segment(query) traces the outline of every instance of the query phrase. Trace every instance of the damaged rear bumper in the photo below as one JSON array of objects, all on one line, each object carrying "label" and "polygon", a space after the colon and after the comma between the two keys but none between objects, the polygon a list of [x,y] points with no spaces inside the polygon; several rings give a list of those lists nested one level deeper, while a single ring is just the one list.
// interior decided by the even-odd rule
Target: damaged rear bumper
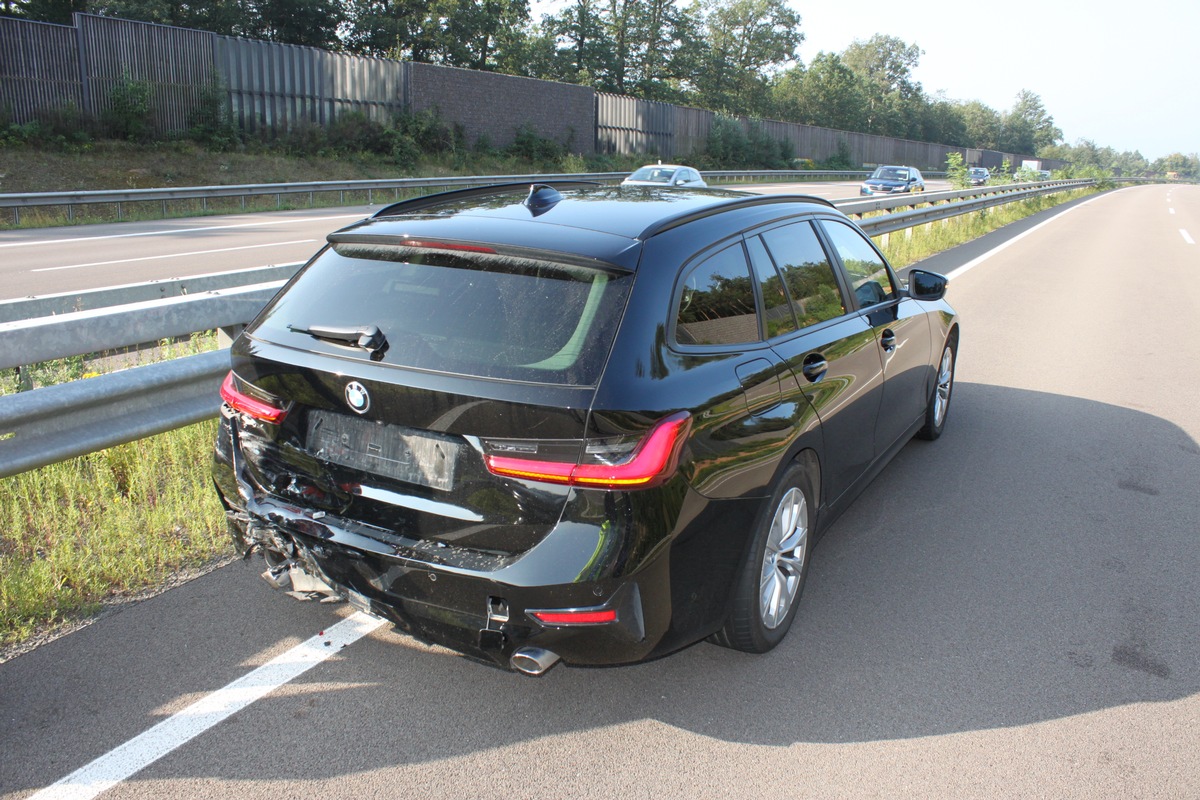
[{"label": "damaged rear bumper", "polygon": [[501,667],[538,674],[559,658],[568,663],[598,665],[636,662],[652,654],[670,627],[669,560],[665,546],[634,564],[627,547],[613,546],[611,526],[562,520],[543,540],[526,552],[508,555],[452,547],[440,542],[410,539],[356,521],[289,503],[254,486],[231,438],[227,419],[222,421],[213,473],[225,507],[235,547],[248,558],[256,549],[265,557],[267,582],[296,596],[345,600],[364,611],[387,619],[407,634]]}]

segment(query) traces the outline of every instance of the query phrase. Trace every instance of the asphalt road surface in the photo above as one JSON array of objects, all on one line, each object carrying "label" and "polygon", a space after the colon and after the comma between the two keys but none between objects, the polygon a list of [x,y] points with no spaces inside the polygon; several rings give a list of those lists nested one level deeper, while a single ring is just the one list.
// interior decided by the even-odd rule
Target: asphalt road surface
[{"label": "asphalt road surface", "polygon": [[[949,296],[964,322],[959,366],[946,434],[936,443],[912,442],[876,479],[815,549],[807,590],[790,636],[769,655],[749,656],[702,643],[653,663],[613,669],[555,668],[538,680],[483,667],[383,628],[346,635],[347,607],[294,602],[258,580],[259,564],[237,562],[0,665],[0,797],[91,796],[110,783],[105,798],[218,797],[558,798],[899,797],[1200,797],[1200,438],[1200,340],[1191,324],[1200,314],[1200,186],[1145,186],[1113,192],[1040,215],[931,260],[927,266],[953,275]],[[274,688],[236,681],[285,652],[275,671],[309,658],[309,668]],[[225,716],[213,716],[206,703],[226,704]],[[54,783],[86,767],[68,786]]]}]

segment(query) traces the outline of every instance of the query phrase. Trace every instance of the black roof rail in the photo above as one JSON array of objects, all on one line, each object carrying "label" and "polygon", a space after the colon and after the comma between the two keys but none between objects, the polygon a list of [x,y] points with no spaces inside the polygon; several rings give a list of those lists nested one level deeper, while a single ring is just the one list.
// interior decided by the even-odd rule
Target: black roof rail
[{"label": "black roof rail", "polygon": [[460,199],[520,192],[525,193],[529,192],[531,185],[545,185],[560,188],[580,188],[603,185],[594,181],[549,180],[545,181],[518,182],[486,185],[446,191],[400,201],[384,207],[372,215],[372,219],[400,214],[437,206]]},{"label": "black roof rail", "polygon": [[758,195],[737,198],[695,210],[686,211],[679,214],[656,221],[644,230],[637,238],[643,240],[684,224],[738,208],[779,203],[792,203],[799,202],[820,204],[832,208],[836,208],[832,202],[823,198],[807,195]]}]

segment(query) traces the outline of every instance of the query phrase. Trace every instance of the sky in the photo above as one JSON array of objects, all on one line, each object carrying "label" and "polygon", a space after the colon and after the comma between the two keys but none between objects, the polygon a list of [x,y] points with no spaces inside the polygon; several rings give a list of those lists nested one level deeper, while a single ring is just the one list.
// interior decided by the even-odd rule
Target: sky
[{"label": "sky", "polygon": [[1069,145],[1085,138],[1120,152],[1136,150],[1151,161],[1174,152],[1200,153],[1200,0],[1146,0],[1118,3],[1108,0],[1040,0],[1006,0],[997,3],[939,0],[789,0],[789,5],[800,14],[805,40],[800,49],[801,59],[807,66],[819,51],[840,52],[855,40],[865,40],[877,33],[894,36],[925,51],[913,76],[931,97],[942,91],[949,100],[977,100],[1001,112],[1011,109],[1019,91],[1026,89],[1038,94]]}]

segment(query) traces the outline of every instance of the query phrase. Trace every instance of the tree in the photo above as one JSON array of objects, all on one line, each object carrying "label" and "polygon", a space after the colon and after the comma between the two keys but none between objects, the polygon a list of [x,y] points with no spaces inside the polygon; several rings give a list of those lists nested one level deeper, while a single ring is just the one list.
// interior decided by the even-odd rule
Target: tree
[{"label": "tree", "polygon": [[339,28],[345,20],[342,4],[337,0],[249,0],[250,10],[249,22],[243,34],[271,41],[335,50],[342,49],[337,33]]},{"label": "tree", "polygon": [[596,76],[609,73],[613,70],[612,57],[613,49],[599,9],[599,0],[575,0],[572,4],[563,9],[559,14],[546,17],[542,23],[543,34],[551,41],[554,51],[554,57],[548,73],[544,73],[540,76],[570,82],[593,85]]},{"label": "tree", "polygon": [[876,34],[866,41],[855,41],[842,54],[843,61],[860,78],[867,100],[867,132],[892,136],[913,136],[914,121],[911,113],[923,102],[923,91],[920,84],[912,80],[912,71],[918,64],[923,51],[915,44],[910,45],[897,37]]},{"label": "tree", "polygon": [[965,134],[968,146],[983,149],[998,150],[1002,125],[1002,119],[1000,113],[978,101],[971,101],[960,105],[960,110],[965,126]]},{"label": "tree", "polygon": [[701,0],[694,8],[702,23],[703,46],[698,73],[694,77],[696,91],[701,104],[715,110],[727,110],[736,113],[763,113],[770,108],[769,77],[797,60],[797,49],[805,37],[799,30],[800,17],[781,0]]},{"label": "tree", "polygon": [[1028,90],[1022,90],[1018,94],[1012,110],[1004,116],[998,149],[1019,154],[1036,154],[1040,148],[1056,145],[1062,138],[1062,131],[1054,125],[1053,117],[1048,114],[1039,96]]},{"label": "tree", "polygon": [[837,54],[821,52],[815,57],[807,70],[800,66],[794,67],[783,74],[773,87],[774,104],[783,119],[829,128],[848,131],[860,130],[865,124],[867,113],[867,98],[857,78]]},{"label": "tree", "polygon": [[967,133],[967,126],[961,107],[942,97],[923,102],[921,109],[921,133],[918,138],[923,141],[939,143],[959,147],[967,147],[972,145]]},{"label": "tree", "polygon": [[15,4],[15,10],[21,16],[32,20],[62,24],[72,24],[72,13],[89,11],[89,5],[87,0],[19,0]]}]

